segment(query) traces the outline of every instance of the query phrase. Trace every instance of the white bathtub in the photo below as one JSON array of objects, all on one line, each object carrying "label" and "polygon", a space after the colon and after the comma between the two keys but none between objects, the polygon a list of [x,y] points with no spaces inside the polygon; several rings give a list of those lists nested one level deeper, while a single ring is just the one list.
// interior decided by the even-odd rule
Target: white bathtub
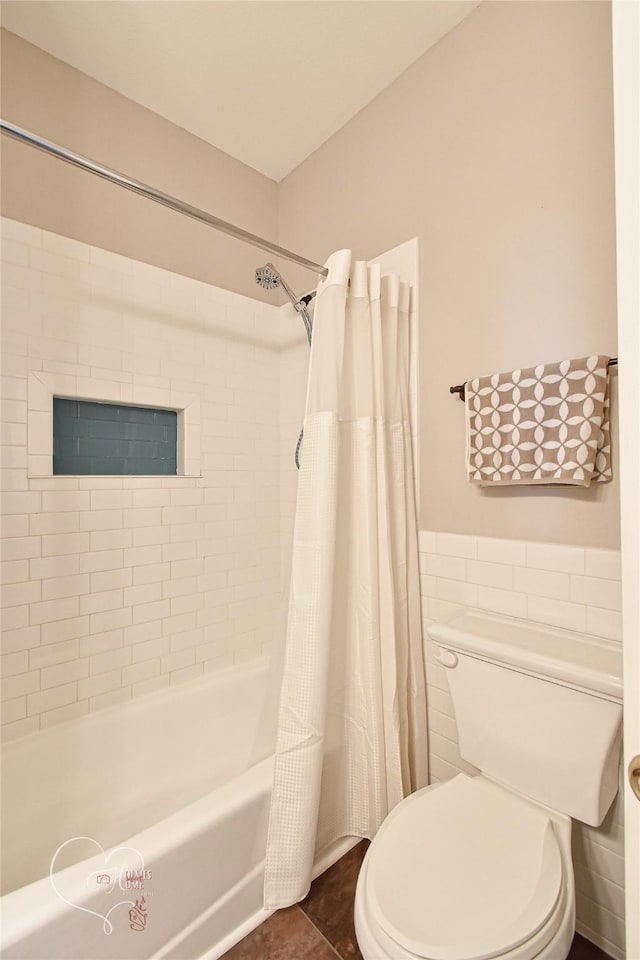
[{"label": "white bathtub", "polygon": [[[269,914],[262,909],[263,868],[272,772],[271,757],[249,768],[265,676],[264,668],[239,668],[147,696],[9,743],[4,751],[3,874],[5,884],[15,888],[1,899],[3,958],[37,958],[41,960],[140,960],[152,957],[191,960],[216,957]],[[64,846],[55,867],[64,866],[49,879],[50,860],[58,847],[74,837],[87,837]],[[110,852],[109,848],[126,844],[130,852]]]}]

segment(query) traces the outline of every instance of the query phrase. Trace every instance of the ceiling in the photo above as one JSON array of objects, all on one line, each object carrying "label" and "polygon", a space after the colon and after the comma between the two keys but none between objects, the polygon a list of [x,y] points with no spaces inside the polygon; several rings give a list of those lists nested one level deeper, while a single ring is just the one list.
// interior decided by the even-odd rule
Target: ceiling
[{"label": "ceiling", "polygon": [[2,0],[2,26],[279,182],[478,5],[478,0],[170,0]]}]

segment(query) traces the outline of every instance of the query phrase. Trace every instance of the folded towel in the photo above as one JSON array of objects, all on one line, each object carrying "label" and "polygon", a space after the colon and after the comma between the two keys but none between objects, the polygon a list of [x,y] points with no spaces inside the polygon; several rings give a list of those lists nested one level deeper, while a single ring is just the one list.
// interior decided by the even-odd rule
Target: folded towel
[{"label": "folded towel", "polygon": [[588,486],[592,481],[601,482],[611,480],[608,372],[608,357],[590,356],[477,378],[465,384],[467,471],[469,481],[483,485],[510,484],[565,484]]}]

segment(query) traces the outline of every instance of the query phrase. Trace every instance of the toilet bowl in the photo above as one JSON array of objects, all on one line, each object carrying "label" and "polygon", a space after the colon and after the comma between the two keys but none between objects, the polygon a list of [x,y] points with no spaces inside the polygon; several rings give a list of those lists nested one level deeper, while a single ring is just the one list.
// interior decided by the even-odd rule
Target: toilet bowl
[{"label": "toilet bowl", "polygon": [[534,960],[562,960],[568,953],[574,932],[575,904],[570,842],[571,819],[518,796],[482,775],[472,778],[462,774],[449,781],[426,788],[405,799],[389,815],[369,848],[360,872],[355,901],[355,932],[364,960]]},{"label": "toilet bowl", "polygon": [[571,817],[597,827],[602,821],[617,791],[620,742],[622,681],[620,648],[605,640],[514,619],[465,610],[428,627],[436,646],[435,657],[446,670],[457,727],[460,755],[480,771],[476,777],[460,773],[452,779],[417,791],[398,804],[384,820],[364,859],[357,886],[354,911],[356,935],[364,960],[567,960],[575,928],[575,895],[571,848]]}]

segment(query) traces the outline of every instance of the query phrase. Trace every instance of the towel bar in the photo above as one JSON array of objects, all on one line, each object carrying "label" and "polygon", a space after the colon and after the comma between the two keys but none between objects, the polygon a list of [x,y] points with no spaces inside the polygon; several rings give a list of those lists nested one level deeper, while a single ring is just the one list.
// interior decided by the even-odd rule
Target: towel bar
[{"label": "towel bar", "polygon": [[[449,389],[450,394],[458,394],[461,401],[465,401],[465,383],[454,386],[451,386]],[[618,364],[618,358],[611,358],[608,362],[608,367],[613,366]]]}]

